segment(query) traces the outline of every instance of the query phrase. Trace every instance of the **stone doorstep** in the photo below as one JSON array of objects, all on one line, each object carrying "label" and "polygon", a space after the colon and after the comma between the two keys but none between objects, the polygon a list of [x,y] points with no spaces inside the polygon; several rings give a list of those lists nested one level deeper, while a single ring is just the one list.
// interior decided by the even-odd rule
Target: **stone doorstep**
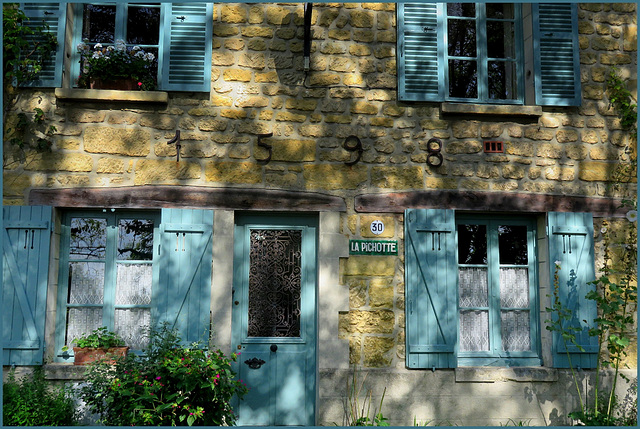
[{"label": "stone doorstep", "polygon": [[556,382],[558,379],[558,373],[557,369],[540,367],[511,367],[507,368],[475,367],[459,367],[455,369],[455,382],[475,382],[490,383],[502,381],[529,382]]}]

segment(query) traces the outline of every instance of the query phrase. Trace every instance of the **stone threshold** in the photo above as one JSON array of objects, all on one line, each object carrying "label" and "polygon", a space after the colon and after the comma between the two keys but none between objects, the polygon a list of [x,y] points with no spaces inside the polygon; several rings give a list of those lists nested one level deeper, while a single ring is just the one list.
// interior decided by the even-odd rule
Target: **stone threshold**
[{"label": "stone threshold", "polygon": [[55,95],[58,100],[71,101],[84,101],[93,102],[97,101],[110,102],[126,102],[149,103],[168,103],[168,93],[163,91],[138,91],[116,90],[88,89],[55,88]]}]

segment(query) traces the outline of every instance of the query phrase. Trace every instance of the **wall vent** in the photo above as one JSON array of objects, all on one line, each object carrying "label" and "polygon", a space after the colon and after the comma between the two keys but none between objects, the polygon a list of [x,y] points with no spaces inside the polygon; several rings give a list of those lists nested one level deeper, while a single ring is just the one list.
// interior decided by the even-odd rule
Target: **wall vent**
[{"label": "wall vent", "polygon": [[484,152],[487,153],[504,153],[504,146],[502,141],[484,141]]}]

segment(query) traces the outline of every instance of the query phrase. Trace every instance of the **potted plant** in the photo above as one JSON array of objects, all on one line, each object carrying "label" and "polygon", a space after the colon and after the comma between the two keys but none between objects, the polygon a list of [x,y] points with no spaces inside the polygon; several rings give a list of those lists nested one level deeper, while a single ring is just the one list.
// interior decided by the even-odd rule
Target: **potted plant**
[{"label": "potted plant", "polygon": [[104,89],[141,90],[153,90],[156,86],[156,80],[155,76],[157,67],[154,54],[143,50],[140,46],[127,47],[123,40],[116,40],[114,44],[105,47],[100,43],[95,44],[92,49],[86,42],[78,44],[77,49],[80,56],[81,71],[77,82],[80,88]]},{"label": "potted plant", "polygon": [[99,360],[105,360],[109,363],[113,363],[113,357],[118,356],[123,356],[127,354],[129,347],[125,345],[124,341],[119,335],[114,332],[109,331],[106,327],[100,327],[87,334],[73,340],[74,362],[75,365],[85,365],[91,362]]}]

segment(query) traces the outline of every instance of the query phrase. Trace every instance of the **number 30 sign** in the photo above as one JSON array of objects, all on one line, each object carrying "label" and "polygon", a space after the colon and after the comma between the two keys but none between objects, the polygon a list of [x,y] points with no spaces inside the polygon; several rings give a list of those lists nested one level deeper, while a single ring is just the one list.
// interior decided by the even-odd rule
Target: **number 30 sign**
[{"label": "number 30 sign", "polygon": [[379,220],[376,220],[371,223],[370,228],[371,232],[376,235],[380,234],[384,231],[385,227],[383,222]]}]

